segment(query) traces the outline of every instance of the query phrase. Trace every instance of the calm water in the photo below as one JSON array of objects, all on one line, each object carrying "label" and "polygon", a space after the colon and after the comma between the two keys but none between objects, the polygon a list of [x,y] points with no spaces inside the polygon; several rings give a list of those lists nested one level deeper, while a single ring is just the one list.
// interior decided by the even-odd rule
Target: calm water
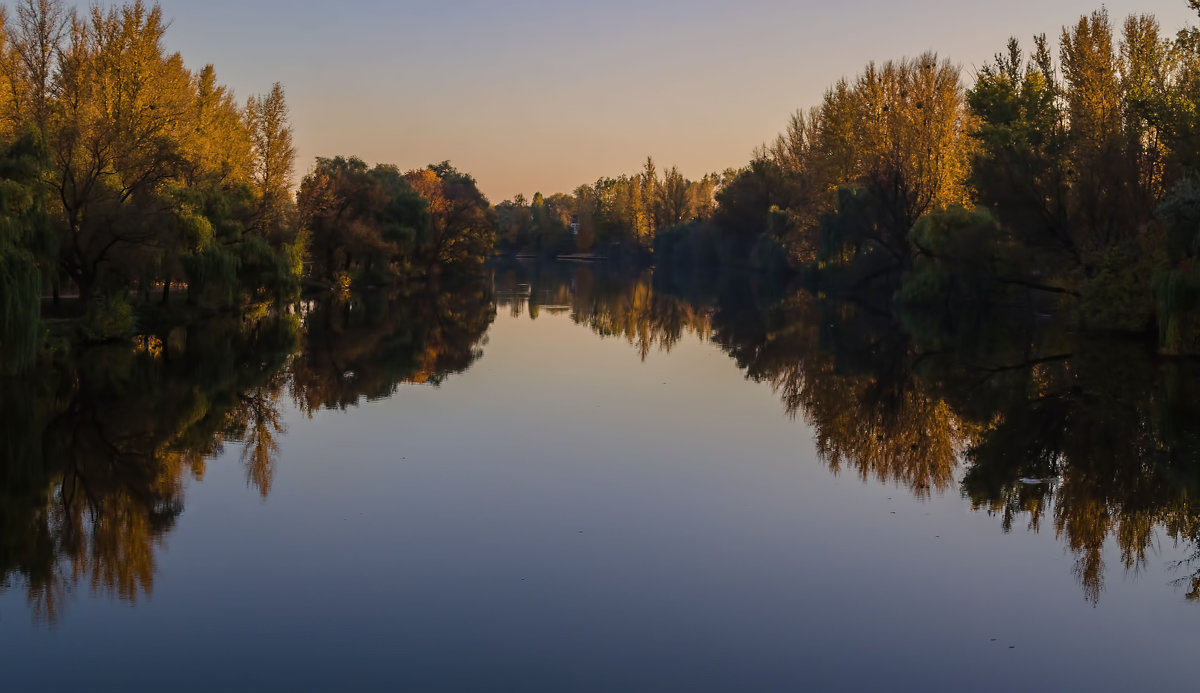
[{"label": "calm water", "polygon": [[1105,690],[1187,689],[1194,685],[1200,633],[1196,497],[1199,397],[1193,364],[1154,361],[1139,345],[1079,341],[1046,325],[951,325],[918,315],[896,323],[867,308],[730,280],[703,286],[576,266],[502,266],[487,282],[457,289],[302,308],[296,315],[178,330],[94,352],[39,378],[0,385],[5,430],[0,445],[0,686],[1,690],[496,690],[500,691]]}]

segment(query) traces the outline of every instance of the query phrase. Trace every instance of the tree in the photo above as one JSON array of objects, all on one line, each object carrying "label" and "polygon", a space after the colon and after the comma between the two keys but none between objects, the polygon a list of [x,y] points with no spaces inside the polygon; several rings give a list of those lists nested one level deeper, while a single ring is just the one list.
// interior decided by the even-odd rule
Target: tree
[{"label": "tree", "polygon": [[249,124],[253,147],[253,165],[252,174],[260,210],[256,225],[268,238],[278,234],[289,210],[295,154],[292,129],[288,120],[288,110],[282,85],[276,82],[268,94],[250,98],[246,107],[246,118]]},{"label": "tree", "polygon": [[436,274],[444,267],[454,266],[463,267],[479,266],[491,253],[495,243],[495,222],[490,205],[471,176],[456,169],[446,162],[407,172],[404,177],[416,192],[426,201],[430,215],[429,234],[423,245],[423,256],[427,272]]},{"label": "tree", "polygon": [[59,100],[49,127],[53,158],[52,185],[61,204],[62,272],[75,282],[84,298],[90,297],[100,281],[116,282],[135,278],[128,265],[150,249],[164,226],[170,205],[160,194],[162,185],[178,174],[182,161],[180,144],[190,126],[191,79],[178,54],[166,56],[161,46],[165,27],[159,7],[149,9],[139,0],[133,4],[104,11],[94,7],[87,20],[73,17],[54,86]]},{"label": "tree", "polygon": [[22,0],[17,6],[17,26],[13,38],[13,48],[20,59],[17,73],[8,75],[9,85],[16,103],[16,112],[27,118],[44,133],[48,125],[53,96],[53,80],[58,54],[75,12],[65,10],[61,0]]},{"label": "tree", "polygon": [[[1046,36],[1035,37],[1036,50],[1027,65],[1017,39],[1009,39],[1007,54],[997,56],[993,64],[984,66],[967,98],[979,124],[974,136],[978,145],[972,164],[971,183],[975,189],[978,202],[990,208],[1008,232],[1054,264],[1080,262],[1079,249],[1070,228],[1069,199],[1070,182],[1066,132],[1066,114],[1060,106],[1056,81]],[[1044,274],[1054,270],[1050,267],[1036,268],[1032,271]]]},{"label": "tree", "polygon": [[1117,58],[1114,48],[1112,26],[1106,11],[1101,10],[1081,18],[1074,28],[1061,32],[1061,59],[1063,77],[1063,93],[1069,125],[1068,136],[1068,157],[1072,171],[1071,204],[1076,240],[1084,253],[1092,253],[1130,232],[1129,200],[1124,189],[1127,171],[1122,161],[1122,97]]},{"label": "tree", "polygon": [[[742,245],[748,248],[759,235],[783,247],[791,258],[849,265],[870,254],[873,271],[899,273],[909,268],[920,249],[913,246],[908,235],[916,221],[929,212],[969,201],[967,178],[971,152],[971,119],[958,68],[930,52],[917,57],[868,65],[853,81],[842,79],[826,92],[822,104],[807,113],[796,112],[773,145],[758,152],[749,167],[730,179],[718,194],[718,219],[725,219],[725,227],[748,235]],[[855,218],[851,223],[836,218],[844,213]],[[842,209],[842,204],[853,204],[854,210]]]},{"label": "tree", "polygon": [[[195,99],[191,107],[196,132],[183,143],[186,163],[182,183],[186,186],[200,185],[205,178],[225,187],[252,182],[260,164],[252,120],[238,108],[230,90],[218,82],[213,65],[206,65],[195,77]],[[278,197],[289,197],[291,164],[281,163],[280,167],[287,172],[283,177],[286,184],[270,193]],[[258,185],[255,190],[260,199],[266,196],[262,186]]]},{"label": "tree", "polygon": [[661,219],[657,229],[662,230],[679,224],[689,219],[691,215],[689,200],[689,182],[681,175],[676,167],[672,166],[664,175],[659,191],[658,204]]},{"label": "tree", "polygon": [[0,149],[0,376],[22,371],[34,362],[41,337],[41,294],[44,274],[43,270],[52,269],[53,247],[47,244],[52,240],[49,230],[45,190],[41,181],[47,158],[44,143],[35,131]]},{"label": "tree", "polygon": [[361,159],[337,157],[333,159],[318,159],[316,169],[302,180],[298,197],[300,214],[310,239],[315,274],[333,285],[342,273],[365,284],[390,282],[406,274],[423,261],[422,251],[429,238],[429,216],[427,204],[394,166],[380,165],[370,169]]}]

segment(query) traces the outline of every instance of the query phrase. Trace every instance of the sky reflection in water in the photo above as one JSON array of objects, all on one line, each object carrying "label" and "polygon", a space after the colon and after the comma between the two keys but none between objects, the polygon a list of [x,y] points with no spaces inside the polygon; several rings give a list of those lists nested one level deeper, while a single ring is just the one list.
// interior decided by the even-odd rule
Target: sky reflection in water
[{"label": "sky reflection in water", "polygon": [[[1151,689],[1190,681],[1197,636],[1186,571],[1169,567],[1195,550],[1187,540],[1176,547],[1163,526],[1183,532],[1191,519],[1168,483],[1141,467],[1127,473],[1096,463],[1072,483],[1071,457],[1083,444],[1061,438],[1039,463],[1054,466],[1054,492],[1013,481],[1033,471],[1028,454],[1005,468],[986,455],[1016,435],[1019,413],[1042,422],[1053,412],[1010,406],[992,430],[970,403],[995,407],[1014,386],[1000,374],[951,404],[929,393],[972,378],[970,351],[958,345],[956,367],[911,366],[922,339],[869,331],[860,314],[840,316],[861,340],[822,332],[829,309],[808,296],[753,307],[726,291],[653,291],[648,276],[624,279],[589,270],[500,268],[495,289],[314,313],[294,336],[306,350],[228,376],[224,389],[185,350],[108,377],[143,378],[140,386],[95,384],[90,395],[59,386],[54,429],[115,440],[127,466],[148,465],[162,474],[101,474],[97,455],[41,444],[41,459],[57,459],[51,480],[78,478],[103,513],[82,512],[76,534],[62,530],[69,503],[56,495],[45,523],[8,501],[3,553],[9,588],[0,595],[0,677],[6,690],[152,685],[171,689],[540,690],[760,690],[805,689],[1007,690],[1024,685],[1060,689]],[[1068,423],[1094,427],[1103,419],[1078,401],[1119,409],[1139,399],[1096,395],[1077,354],[1062,373],[1051,363],[1035,375]],[[58,553],[49,579],[8,517],[48,529]],[[170,413],[201,391],[214,424],[206,427]],[[134,430],[120,414],[149,404],[171,423]],[[59,597],[52,615],[26,592],[38,579]],[[1146,531],[1154,535],[1144,559],[1124,569],[1122,555],[1137,552]],[[965,486],[960,455],[988,462]],[[1100,539],[1076,527],[1095,506]],[[1188,452],[1177,447],[1151,456],[1162,467]],[[1037,533],[1028,530],[1031,506],[1044,508]],[[1053,353],[1060,337],[1039,335],[1036,342]],[[228,363],[244,362],[243,346],[233,342]],[[102,426],[83,426],[100,401]],[[1117,488],[1135,477],[1151,489]],[[1056,381],[1076,378],[1060,397]],[[112,530],[88,528],[97,516]]]}]

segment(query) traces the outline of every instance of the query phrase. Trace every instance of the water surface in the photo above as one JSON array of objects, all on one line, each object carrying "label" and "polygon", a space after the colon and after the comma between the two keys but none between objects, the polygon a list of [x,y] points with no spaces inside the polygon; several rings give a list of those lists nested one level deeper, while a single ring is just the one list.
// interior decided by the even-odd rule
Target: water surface
[{"label": "water surface", "polygon": [[487,282],[451,289],[301,306],[297,314],[183,330],[101,350],[39,378],[5,384],[0,541],[0,677],[4,690],[153,689],[172,690],[868,690],[1157,689],[1191,684],[1199,636],[1190,558],[1196,554],[1194,382],[1190,363],[1159,362],[1137,345],[1085,343],[1040,324],[995,329],[896,322],[862,307],[733,280],[700,288],[592,266],[498,266]]}]

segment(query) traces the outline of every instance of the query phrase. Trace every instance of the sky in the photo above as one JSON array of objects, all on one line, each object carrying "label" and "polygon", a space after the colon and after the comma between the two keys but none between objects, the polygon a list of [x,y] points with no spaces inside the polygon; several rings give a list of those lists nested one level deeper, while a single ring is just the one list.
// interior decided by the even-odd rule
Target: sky
[{"label": "sky", "polygon": [[[473,175],[493,203],[521,194],[565,192],[604,176],[636,172],[649,154],[661,169],[674,165],[691,178],[747,163],[755,147],[776,137],[793,111],[815,105],[830,83],[856,74],[866,63],[934,51],[962,66],[967,79],[1014,35],[1024,39],[1042,31],[1056,37],[1062,26],[1101,6],[1100,0],[1017,0],[951,3],[944,0],[743,0],[739,2],[702,0],[576,2],[456,0],[427,1],[343,0],[339,3],[287,0],[159,0],[170,26],[165,43],[195,69],[213,63],[219,78],[243,99],[281,81],[288,97],[298,150],[297,179],[312,168],[317,156],[355,155],[370,163],[393,163],[405,170],[444,160]],[[1183,0],[1108,0],[1105,4],[1116,22],[1133,12],[1154,12],[1169,35],[1196,19]]]}]

